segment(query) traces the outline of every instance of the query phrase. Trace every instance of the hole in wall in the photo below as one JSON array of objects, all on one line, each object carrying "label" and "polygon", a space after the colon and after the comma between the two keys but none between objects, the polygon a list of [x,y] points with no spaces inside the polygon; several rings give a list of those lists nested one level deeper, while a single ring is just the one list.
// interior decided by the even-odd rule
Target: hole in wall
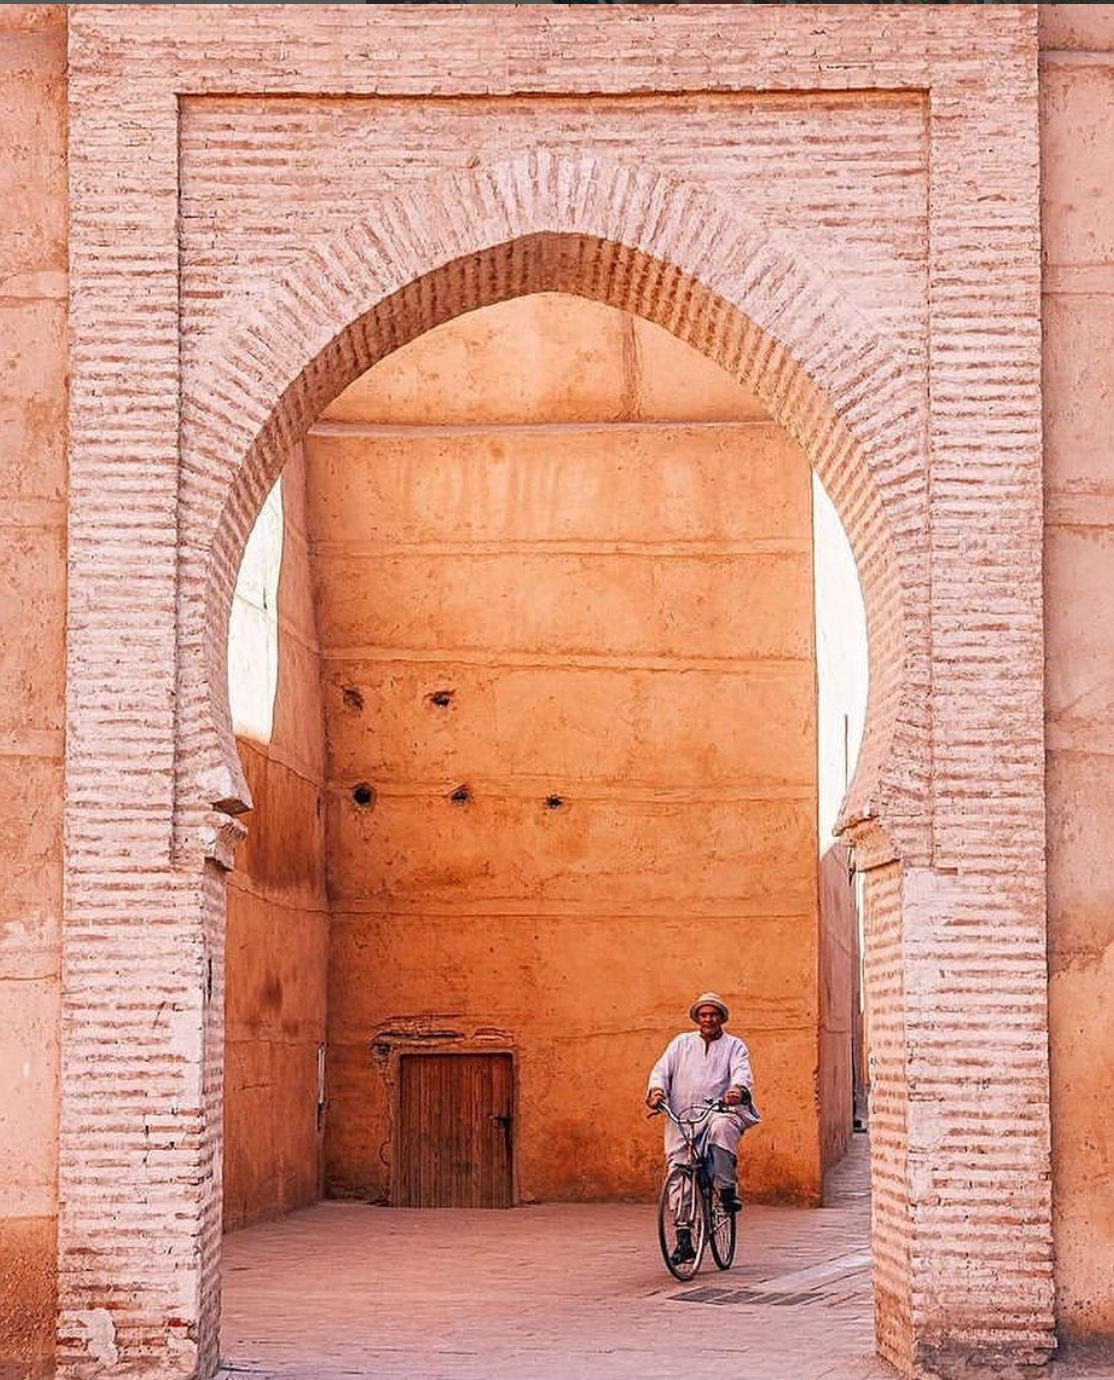
[{"label": "hole in wall", "polygon": [[449,797],[450,801],[455,805],[462,806],[471,802],[472,798],[472,792],[469,786],[462,784],[452,791]]},{"label": "hole in wall", "polygon": [[362,693],[357,687],[351,686],[346,686],[343,690],[343,700],[345,707],[357,712],[362,711],[364,707],[364,699]]},{"label": "hole in wall", "polygon": [[439,708],[444,708],[448,707],[452,704],[455,694],[455,690],[451,689],[440,689],[433,692],[427,696],[428,701],[433,705]]},{"label": "hole in wall", "polygon": [[368,807],[373,806],[376,800],[376,793],[373,787],[364,781],[354,787],[351,793],[353,801],[360,807]]}]

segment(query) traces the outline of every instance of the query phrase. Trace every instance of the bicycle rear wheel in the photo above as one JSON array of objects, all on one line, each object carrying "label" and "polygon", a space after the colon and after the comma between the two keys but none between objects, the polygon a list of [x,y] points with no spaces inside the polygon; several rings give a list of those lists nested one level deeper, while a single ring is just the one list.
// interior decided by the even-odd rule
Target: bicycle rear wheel
[{"label": "bicycle rear wheel", "polygon": [[724,1271],[730,1267],[735,1256],[737,1232],[737,1214],[729,1211],[723,1205],[719,1190],[713,1185],[707,1189],[707,1208],[710,1219],[709,1237],[712,1256],[718,1268]]},{"label": "bicycle rear wheel", "polygon": [[705,1203],[693,1171],[676,1165],[668,1173],[660,1191],[658,1209],[658,1234],[663,1260],[672,1275],[682,1281],[690,1279],[699,1268],[707,1241],[708,1231]]}]

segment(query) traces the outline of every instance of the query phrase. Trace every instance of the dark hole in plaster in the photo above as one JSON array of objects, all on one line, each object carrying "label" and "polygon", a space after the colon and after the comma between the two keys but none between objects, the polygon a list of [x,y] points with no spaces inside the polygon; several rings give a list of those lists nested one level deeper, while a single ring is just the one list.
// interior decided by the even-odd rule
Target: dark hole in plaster
[{"label": "dark hole in plaster", "polygon": [[454,689],[441,689],[431,693],[427,697],[430,703],[437,707],[442,708],[448,707],[452,704],[455,694]]},{"label": "dark hole in plaster", "polygon": [[364,707],[364,699],[362,693],[357,687],[351,686],[346,686],[343,690],[343,700],[346,707],[356,711],[362,711]]},{"label": "dark hole in plaster", "polygon": [[213,960],[210,956],[207,960],[206,983],[206,1000],[211,999],[213,994]]},{"label": "dark hole in plaster", "polygon": [[456,805],[461,806],[468,804],[472,798],[472,790],[466,785],[460,785],[451,793],[449,798],[452,803]]},{"label": "dark hole in plaster", "polygon": [[376,793],[373,787],[363,781],[352,789],[352,798],[358,806],[367,807],[374,805],[376,798]]},{"label": "dark hole in plaster", "polygon": [[550,794],[545,799],[545,806],[547,810],[554,811],[562,808],[565,804],[565,800],[561,795],[555,794]]}]

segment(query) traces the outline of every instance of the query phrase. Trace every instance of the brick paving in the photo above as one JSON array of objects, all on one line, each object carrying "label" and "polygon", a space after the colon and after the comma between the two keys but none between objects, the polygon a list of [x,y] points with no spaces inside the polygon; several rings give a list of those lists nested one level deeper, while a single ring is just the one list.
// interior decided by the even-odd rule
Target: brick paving
[{"label": "brick paving", "polygon": [[[826,1207],[814,1210],[748,1204],[742,1215],[736,1264],[723,1273],[707,1257],[696,1278],[682,1285],[665,1271],[656,1244],[655,1209],[650,1205],[540,1205],[507,1211],[399,1210],[348,1202],[326,1202],[225,1238],[223,1380],[618,1380],[677,1380],[678,1376],[714,1374],[736,1380],[893,1380],[897,1373],[874,1355],[869,1263],[868,1149],[865,1136],[855,1136],[851,1152],[826,1184]],[[1114,1380],[1114,1363],[1094,1355],[1056,1362],[1047,1380]]]},{"label": "brick paving", "polygon": [[743,1211],[737,1262],[722,1273],[706,1258],[700,1274],[684,1285],[665,1272],[656,1243],[655,1210],[651,1205],[541,1205],[508,1211],[396,1210],[362,1204],[327,1202],[225,1239],[224,1376],[270,1380],[402,1380],[501,1380],[506,1377],[564,1380],[673,1380],[683,1373],[712,1373],[750,1380],[886,1380],[895,1373],[874,1356],[870,1300],[865,1138],[856,1137],[854,1152],[830,1186],[829,1206],[818,1210],[749,1206]]}]

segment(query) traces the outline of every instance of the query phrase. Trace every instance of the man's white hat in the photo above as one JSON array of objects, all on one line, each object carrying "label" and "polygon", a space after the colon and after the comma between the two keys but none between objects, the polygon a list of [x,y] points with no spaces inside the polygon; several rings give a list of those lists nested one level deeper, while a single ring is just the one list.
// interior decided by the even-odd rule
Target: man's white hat
[{"label": "man's white hat", "polygon": [[723,1020],[727,1021],[729,1014],[728,1008],[722,999],[715,992],[704,992],[696,999],[690,1008],[689,1015],[694,1022],[698,1020],[697,1013],[701,1006],[710,1005],[716,1007],[720,1012]]}]

